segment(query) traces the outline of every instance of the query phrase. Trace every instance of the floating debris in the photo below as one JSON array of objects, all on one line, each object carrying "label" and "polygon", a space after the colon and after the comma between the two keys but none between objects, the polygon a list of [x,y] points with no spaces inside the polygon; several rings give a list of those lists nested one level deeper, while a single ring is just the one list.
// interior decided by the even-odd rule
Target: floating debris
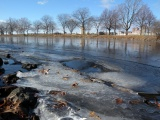
[{"label": "floating debris", "polygon": [[70,78],[67,76],[62,78],[64,80],[68,80]]},{"label": "floating debris", "polygon": [[77,86],[78,88],[78,83],[76,82],[72,84],[72,87],[76,88]]},{"label": "floating debris", "polygon": [[97,120],[101,120],[101,118],[93,111],[92,111],[89,113],[89,117],[92,117],[96,119]]},{"label": "floating debris", "polygon": [[114,99],[116,100],[116,104],[122,104],[123,102],[124,101],[120,98],[116,98],[118,99]]},{"label": "floating debris", "polygon": [[44,68],[38,71],[41,73],[47,75],[48,74],[50,69],[44,69]]},{"label": "floating debris", "polygon": [[142,103],[142,101],[140,100],[132,100],[128,102],[133,105],[134,105]]},{"label": "floating debris", "polygon": [[62,91],[50,91],[49,94],[55,95],[59,95],[63,96],[66,95],[66,92]]},{"label": "floating debris", "polygon": [[67,103],[64,101],[55,101],[57,102],[53,107],[56,109],[60,109],[67,106]]}]

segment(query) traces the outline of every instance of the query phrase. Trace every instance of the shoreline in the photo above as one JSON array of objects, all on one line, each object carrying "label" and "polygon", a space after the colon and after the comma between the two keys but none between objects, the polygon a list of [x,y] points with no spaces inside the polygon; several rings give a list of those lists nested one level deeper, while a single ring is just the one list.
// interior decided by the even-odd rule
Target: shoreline
[{"label": "shoreline", "polygon": [[26,35],[22,34],[17,34],[19,35],[13,34],[15,35],[0,35],[0,37],[46,37],[55,38],[59,37],[70,38],[84,38],[99,39],[119,39],[119,40],[123,39],[127,40],[125,39],[130,40],[153,40],[155,41],[160,40],[159,36],[153,35],[126,35],[128,36],[122,35],[89,35],[85,34],[87,35],[76,34],[70,35],[72,34],[58,34],[60,35],[54,34],[30,34]]}]

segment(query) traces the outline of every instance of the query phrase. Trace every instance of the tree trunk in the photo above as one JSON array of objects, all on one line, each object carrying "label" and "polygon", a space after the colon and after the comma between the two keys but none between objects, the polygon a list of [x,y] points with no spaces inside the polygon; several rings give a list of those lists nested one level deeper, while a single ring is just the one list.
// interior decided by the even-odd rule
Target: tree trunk
[{"label": "tree trunk", "polygon": [[111,33],[111,31],[110,33],[111,29],[108,29],[109,33],[110,36]]},{"label": "tree trunk", "polygon": [[128,35],[128,29],[126,29],[126,35]]},{"label": "tree trunk", "polygon": [[82,27],[82,34],[85,35],[85,27],[83,22]]},{"label": "tree trunk", "polygon": [[142,35],[142,25],[140,28],[140,35]]}]

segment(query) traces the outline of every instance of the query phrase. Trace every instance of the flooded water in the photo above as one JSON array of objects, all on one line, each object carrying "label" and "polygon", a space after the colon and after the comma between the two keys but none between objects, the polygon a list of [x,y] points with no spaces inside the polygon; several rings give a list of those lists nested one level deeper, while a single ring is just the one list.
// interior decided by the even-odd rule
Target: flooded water
[{"label": "flooded water", "polygon": [[45,52],[49,52],[65,54],[75,54],[79,56],[86,56],[90,55],[90,57],[109,58],[124,60],[128,61],[132,61],[158,67],[160,67],[160,51],[159,53],[160,47],[160,42],[152,41],[147,41],[141,40],[143,41],[135,40],[125,40],[105,39],[94,39],[74,38],[47,38],[27,37],[1,37],[0,39],[0,43],[4,45],[8,45],[9,44],[13,47],[19,46],[19,49],[23,47],[25,45],[24,50],[32,51],[32,52],[37,50]]},{"label": "flooded water", "polygon": [[[27,87],[32,87],[37,88],[40,92],[39,97],[39,104],[35,110],[36,114],[39,115],[41,120],[101,120],[146,120],[144,119],[156,120],[160,120],[160,110],[153,102],[153,106],[148,105],[143,102],[145,98],[139,96],[138,93],[160,94],[160,41],[150,41],[103,39],[65,38],[22,37],[0,37],[0,57],[6,54],[11,54],[12,58],[17,61],[23,63],[32,63],[41,64],[38,68],[31,71],[26,71],[20,72],[16,75],[20,78],[15,85]],[[52,95],[48,93],[51,91],[64,91],[67,95]],[[39,73],[39,70],[44,69],[50,69],[49,73],[46,75]],[[129,103],[138,99],[140,102],[134,105]],[[122,99],[123,103],[116,103],[116,99]],[[159,96],[157,98],[158,102],[160,102]],[[10,71],[15,68],[11,67]]]}]

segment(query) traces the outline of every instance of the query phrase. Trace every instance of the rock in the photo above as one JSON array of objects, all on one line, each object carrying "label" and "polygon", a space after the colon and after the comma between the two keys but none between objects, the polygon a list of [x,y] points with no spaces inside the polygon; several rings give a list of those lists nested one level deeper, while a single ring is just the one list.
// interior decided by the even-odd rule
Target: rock
[{"label": "rock", "polygon": [[38,91],[35,89],[30,88],[26,88],[18,87],[20,88],[16,88],[10,92],[8,96],[3,99],[1,99],[0,104],[0,115],[2,119],[6,120],[10,120],[12,117],[15,120],[39,120],[39,117],[37,116],[33,113],[33,109],[34,109],[37,103],[37,97],[35,95]]},{"label": "rock", "polygon": [[2,62],[4,62],[4,64],[8,64],[10,63],[6,60]]},{"label": "rock", "polygon": [[11,92],[12,91],[16,88],[18,87],[16,86],[3,86],[5,87],[0,87],[0,97],[7,97]]},{"label": "rock", "polygon": [[35,64],[30,64],[26,63],[28,64],[23,63],[22,66],[22,68],[29,70],[31,70],[37,68],[37,65]]},{"label": "rock", "polygon": [[4,74],[5,73],[5,69],[4,68],[0,68],[0,75]]},{"label": "rock", "polygon": [[16,75],[16,73],[14,74],[9,74],[5,76],[4,75],[2,79],[5,84],[9,85],[15,83],[17,83],[15,82],[19,79]]},{"label": "rock", "polygon": [[3,64],[3,61],[1,57],[0,59],[0,66],[4,65]]},{"label": "rock", "polygon": [[12,55],[8,54],[7,53],[6,58],[11,58],[11,56]]}]

